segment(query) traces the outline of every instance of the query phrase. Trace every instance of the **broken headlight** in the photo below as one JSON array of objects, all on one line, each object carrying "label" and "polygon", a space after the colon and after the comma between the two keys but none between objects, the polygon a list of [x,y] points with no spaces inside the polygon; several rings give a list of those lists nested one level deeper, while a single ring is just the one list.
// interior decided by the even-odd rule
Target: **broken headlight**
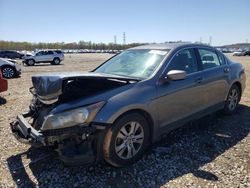
[{"label": "broken headlight", "polygon": [[84,107],[78,108],[73,110],[62,112],[63,113],[54,114],[47,116],[43,124],[41,129],[43,130],[56,129],[71,127],[76,125],[80,125],[85,126],[92,121],[98,112],[103,106],[106,103],[103,101]]}]

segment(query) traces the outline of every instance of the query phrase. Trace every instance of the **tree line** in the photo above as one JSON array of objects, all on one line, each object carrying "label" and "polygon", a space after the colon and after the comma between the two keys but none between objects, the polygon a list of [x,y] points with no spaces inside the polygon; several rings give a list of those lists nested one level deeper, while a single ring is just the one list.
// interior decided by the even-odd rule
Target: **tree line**
[{"label": "tree line", "polygon": [[0,40],[0,50],[16,50],[21,51],[23,50],[32,51],[36,49],[85,49],[104,50],[122,50],[144,44],[145,43],[132,43],[123,45],[121,44],[117,44],[111,43],[107,44],[103,43],[94,43],[90,41],[83,41],[67,43],[62,42],[48,43],[42,42],[36,43],[26,42],[22,42],[8,41]]}]

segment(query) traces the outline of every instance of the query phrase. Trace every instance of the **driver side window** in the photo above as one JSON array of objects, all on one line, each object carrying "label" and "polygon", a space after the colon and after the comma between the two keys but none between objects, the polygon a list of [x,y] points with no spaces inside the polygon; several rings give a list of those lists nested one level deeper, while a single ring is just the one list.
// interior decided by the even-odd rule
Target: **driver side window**
[{"label": "driver side window", "polygon": [[187,74],[188,74],[199,71],[198,70],[198,67],[196,58],[195,54],[194,49],[186,49],[179,52],[174,56],[172,60],[169,64],[167,69],[168,71],[175,70],[182,70],[187,72]]}]

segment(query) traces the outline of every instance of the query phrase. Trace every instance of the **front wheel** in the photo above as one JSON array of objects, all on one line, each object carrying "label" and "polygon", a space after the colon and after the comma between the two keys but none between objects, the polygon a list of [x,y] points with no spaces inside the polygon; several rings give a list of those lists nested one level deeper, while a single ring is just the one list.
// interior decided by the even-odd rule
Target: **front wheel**
[{"label": "front wheel", "polygon": [[9,78],[13,78],[15,75],[15,69],[14,68],[9,66],[6,66],[2,68],[2,73],[3,77],[9,79]]},{"label": "front wheel", "polygon": [[104,142],[103,148],[104,158],[108,163],[116,167],[120,167],[128,165],[138,160],[144,153],[149,143],[149,127],[148,123],[145,118],[141,115],[136,113],[132,113],[123,116],[115,122],[111,128],[108,131],[105,137]]},{"label": "front wheel", "polygon": [[229,115],[233,114],[236,110],[240,100],[241,96],[240,90],[238,86],[236,85],[234,85],[230,88],[227,99],[225,103],[225,106],[223,111],[225,114],[229,114]]},{"label": "front wheel", "polygon": [[25,63],[29,66],[31,66],[35,65],[35,61],[32,59],[27,60],[27,63]]}]

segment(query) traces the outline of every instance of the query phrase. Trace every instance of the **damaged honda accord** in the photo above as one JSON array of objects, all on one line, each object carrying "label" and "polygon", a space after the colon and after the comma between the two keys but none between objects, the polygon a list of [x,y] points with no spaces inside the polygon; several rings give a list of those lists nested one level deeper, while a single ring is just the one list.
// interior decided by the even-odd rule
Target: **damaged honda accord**
[{"label": "damaged honda accord", "polygon": [[245,86],[245,72],[241,64],[233,62],[214,48],[206,45],[186,43],[167,43],[141,46],[126,50],[108,60],[94,70],[88,73],[75,72],[69,73],[57,73],[32,76],[33,87],[29,89],[33,96],[28,112],[18,115],[16,120],[11,123],[12,132],[19,141],[35,146],[53,146],[58,152],[60,159],[67,164],[89,164],[103,159],[110,164],[117,167],[125,166],[138,160],[143,154],[149,145],[161,139],[162,135],[190,121],[216,111],[221,110],[227,114],[233,114],[236,110]]}]

